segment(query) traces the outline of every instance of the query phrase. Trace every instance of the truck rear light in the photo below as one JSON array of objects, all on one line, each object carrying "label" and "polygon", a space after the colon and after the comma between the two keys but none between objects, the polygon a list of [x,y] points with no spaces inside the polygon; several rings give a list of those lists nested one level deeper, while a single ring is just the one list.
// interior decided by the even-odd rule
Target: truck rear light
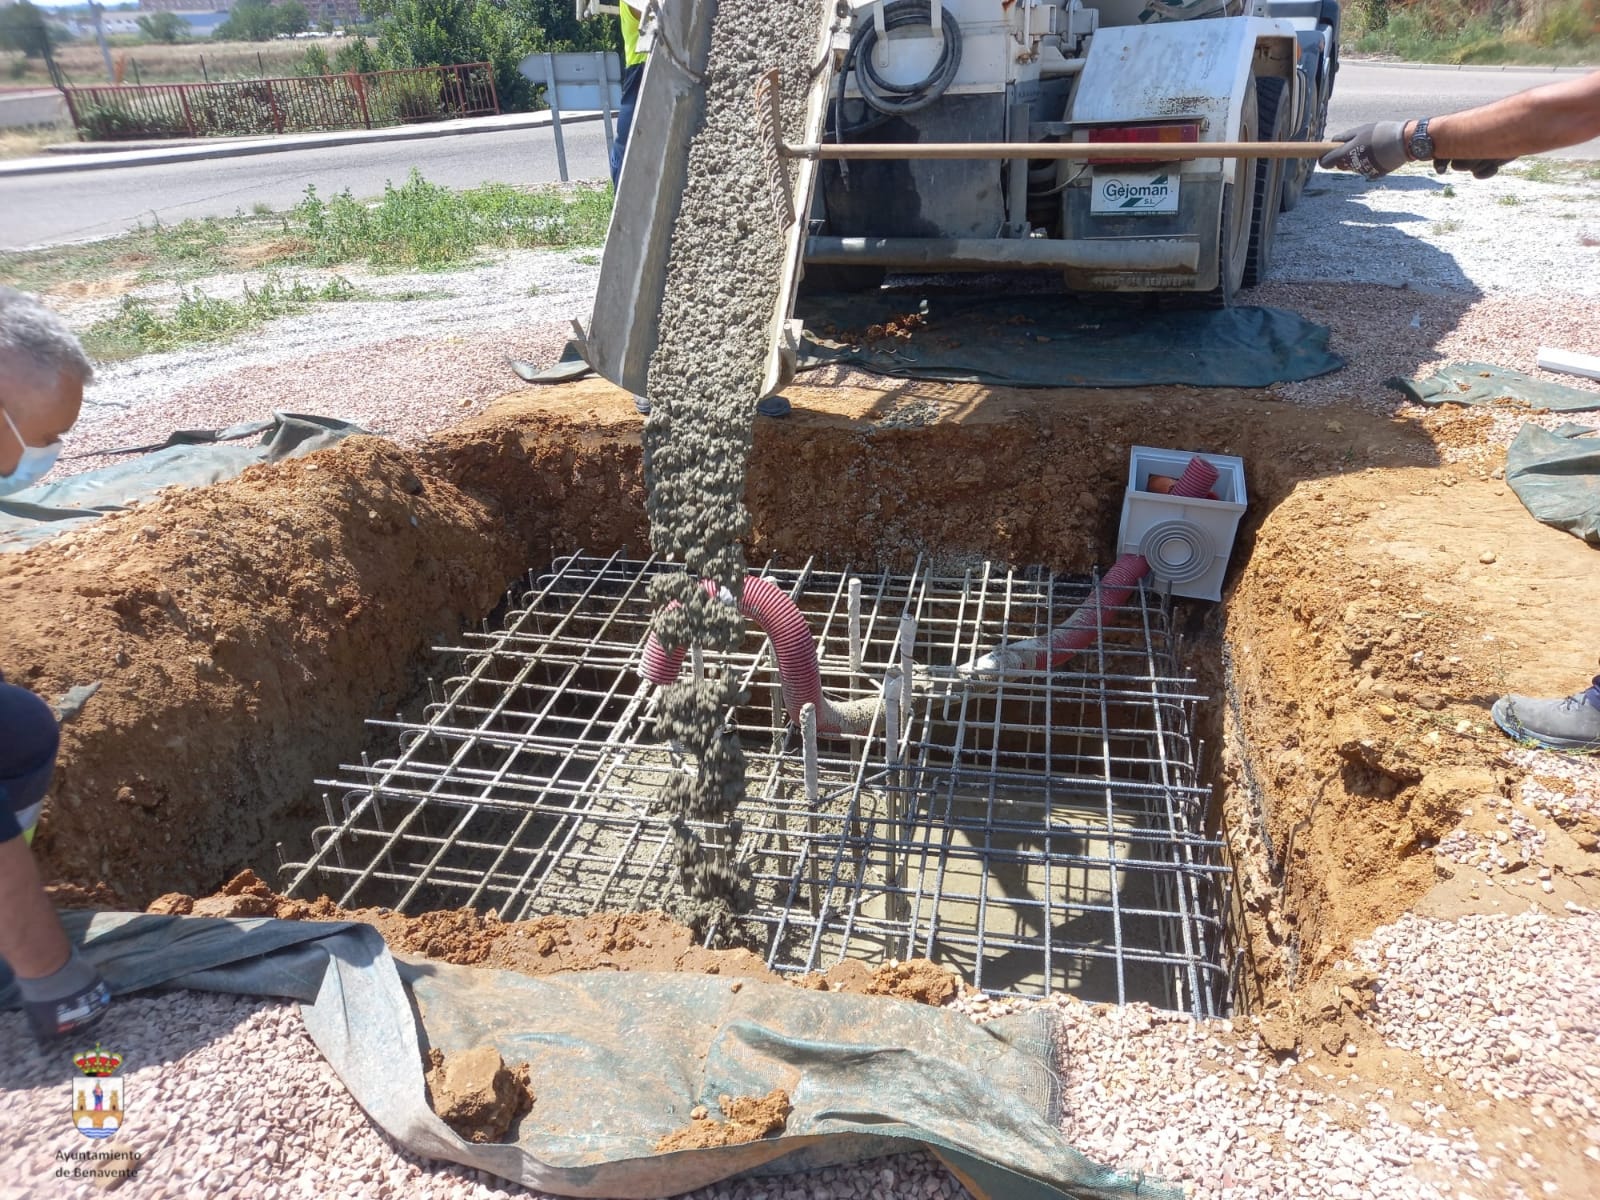
[{"label": "truck rear light", "polygon": [[[1131,126],[1097,126],[1089,129],[1087,140],[1091,143],[1155,143],[1190,144],[1199,142],[1199,122],[1172,122]],[[1116,158],[1091,158],[1086,161],[1091,165],[1121,165],[1154,162],[1159,160]]]}]

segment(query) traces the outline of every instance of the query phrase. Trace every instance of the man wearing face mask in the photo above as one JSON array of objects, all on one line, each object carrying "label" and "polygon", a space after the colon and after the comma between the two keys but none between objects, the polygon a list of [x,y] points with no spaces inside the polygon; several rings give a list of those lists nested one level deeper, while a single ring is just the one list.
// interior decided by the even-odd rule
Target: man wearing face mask
[{"label": "man wearing face mask", "polygon": [[[15,975],[28,1020],[40,1041],[79,1032],[98,1020],[109,1003],[110,992],[94,967],[81,958],[69,942],[39,877],[29,845],[54,768],[60,733],[52,710],[36,694],[0,679],[0,957]],[[73,333],[52,313],[25,293],[0,285],[0,495],[17,492],[38,482],[56,463],[62,438],[78,418],[84,387],[94,371]]]}]

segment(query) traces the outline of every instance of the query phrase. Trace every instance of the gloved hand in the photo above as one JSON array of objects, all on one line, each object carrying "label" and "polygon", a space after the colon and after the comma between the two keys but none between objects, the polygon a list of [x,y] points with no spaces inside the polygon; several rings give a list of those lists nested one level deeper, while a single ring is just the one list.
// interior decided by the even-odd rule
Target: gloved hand
[{"label": "gloved hand", "polygon": [[1369,180],[1375,180],[1406,164],[1409,160],[1404,138],[1405,122],[1386,121],[1367,124],[1335,136],[1334,140],[1345,144],[1339,148],[1324,155],[1319,162],[1323,168],[1356,171]]},{"label": "gloved hand", "polygon": [[52,975],[39,979],[16,979],[25,1014],[38,1041],[46,1044],[57,1038],[80,1033],[95,1024],[110,1005],[111,992],[97,970],[74,949],[63,967]]},{"label": "gloved hand", "polygon": [[1435,171],[1441,175],[1450,170],[1469,172],[1479,180],[1493,177],[1501,166],[1512,160],[1479,159],[1475,160],[1449,159],[1435,159],[1434,164]]}]

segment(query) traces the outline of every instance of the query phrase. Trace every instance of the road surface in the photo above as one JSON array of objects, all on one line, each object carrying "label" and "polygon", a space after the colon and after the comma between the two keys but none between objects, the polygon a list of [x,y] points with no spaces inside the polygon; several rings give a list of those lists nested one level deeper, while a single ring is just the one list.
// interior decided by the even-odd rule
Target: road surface
[{"label": "road surface", "polygon": [[[518,184],[548,182],[557,178],[552,137],[549,129],[527,129],[425,140],[364,144],[245,157],[0,179],[0,250],[103,237],[158,220],[171,224],[189,217],[226,216],[264,204],[278,210],[294,205],[311,183],[325,196],[347,188],[360,197],[380,194],[386,181],[402,182],[414,165],[431,181],[461,188],[492,180]],[[1454,111],[1564,77],[1545,70],[1453,69],[1346,62],[1340,71],[1330,114],[1330,133],[1371,120]],[[603,126],[592,122],[567,126],[566,141],[570,175],[577,180],[606,178]],[[1600,140],[1563,153],[1573,157],[1600,158]]]},{"label": "road surface", "polygon": [[[493,181],[515,184],[548,183],[558,179],[552,131],[547,126],[450,137],[357,144],[251,156],[0,178],[0,250],[100,238],[158,220],[169,225],[190,218],[231,216],[263,204],[280,211],[296,204],[312,184],[323,198],[347,189],[360,198],[380,195],[386,182],[403,183],[414,165],[430,181],[461,189]],[[570,178],[603,181],[609,177],[603,125],[596,120],[565,125],[564,140]]]}]

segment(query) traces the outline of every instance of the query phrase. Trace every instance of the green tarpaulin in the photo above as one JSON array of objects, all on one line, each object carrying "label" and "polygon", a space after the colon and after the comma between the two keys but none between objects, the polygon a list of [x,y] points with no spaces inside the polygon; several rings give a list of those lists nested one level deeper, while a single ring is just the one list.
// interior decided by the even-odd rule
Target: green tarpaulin
[{"label": "green tarpaulin", "polygon": [[[1045,294],[997,297],[881,292],[861,295],[804,297],[796,310],[807,326],[798,366],[802,370],[839,362],[889,376],[1028,387],[1113,387],[1173,384],[1251,388],[1312,378],[1341,369],[1344,361],[1328,349],[1328,330],[1286,310],[1262,307],[1164,309],[1149,303]],[[898,337],[890,324],[910,334]]]}]

